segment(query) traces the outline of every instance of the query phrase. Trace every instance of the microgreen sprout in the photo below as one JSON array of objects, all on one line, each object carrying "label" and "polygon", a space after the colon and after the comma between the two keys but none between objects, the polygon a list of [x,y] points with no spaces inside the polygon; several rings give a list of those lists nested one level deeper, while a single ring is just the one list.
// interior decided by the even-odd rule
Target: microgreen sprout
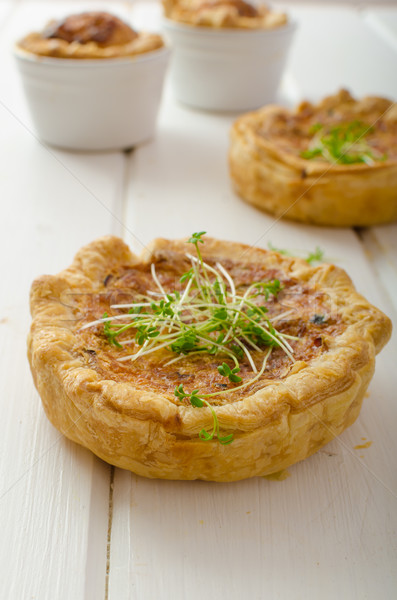
[{"label": "microgreen sprout", "polygon": [[191,243],[195,246],[198,258],[202,265],[203,261],[199,247],[198,243],[204,243],[204,239],[201,239],[204,234],[205,236],[206,232],[203,231],[199,232],[193,233],[187,243]]},{"label": "microgreen sprout", "polygon": [[[258,281],[248,285],[237,287],[232,276],[220,262],[214,265],[206,264],[198,245],[204,243],[202,231],[192,235],[188,242],[196,247],[196,256],[186,253],[186,258],[190,263],[190,267],[180,278],[181,289],[170,292],[164,289],[161,278],[157,273],[155,263],[150,264],[154,288],[139,296],[140,301],[130,304],[111,305],[111,309],[128,310],[128,313],[116,314],[110,317],[105,312],[102,318],[84,325],[83,329],[102,323],[103,332],[109,343],[118,348],[130,347],[130,351],[119,357],[119,362],[134,361],[155,352],[164,351],[164,367],[179,361],[200,355],[212,356],[220,361],[216,371],[229,382],[221,385],[222,389],[207,394],[199,390],[185,391],[182,384],[175,387],[174,394],[181,402],[187,402],[195,408],[209,407],[213,418],[213,428],[211,432],[200,430],[199,438],[208,441],[215,438],[222,444],[229,444],[233,439],[233,435],[221,436],[216,412],[209,400],[250,386],[263,375],[269,355],[275,347],[281,349],[293,363],[293,350],[288,340],[295,338],[277,331],[268,315],[268,303],[282,291],[283,286],[279,279],[268,281]],[[240,364],[243,360],[252,370],[252,377],[240,376]],[[262,365],[257,364],[258,356],[264,354]],[[117,325],[117,320],[126,317],[128,321]],[[132,337],[121,335],[128,331]]]},{"label": "microgreen sprout", "polygon": [[193,278],[194,277],[194,273],[193,268],[183,274],[180,279],[180,282],[183,283]]},{"label": "microgreen sprout", "polygon": [[[317,262],[322,262],[324,258],[324,250],[317,246],[316,246],[315,250],[308,252],[306,256],[302,256],[303,259],[310,264]],[[268,246],[269,250],[278,252],[280,254],[287,256],[295,256],[291,252],[285,249],[279,248],[275,246],[269,241]]]},{"label": "microgreen sprout", "polygon": [[288,256],[292,256],[292,254],[287,250],[273,245],[269,240],[268,245],[269,250],[276,252],[277,252],[280,254]]},{"label": "microgreen sprout", "polygon": [[200,408],[206,406],[209,408],[212,414],[213,422],[213,428],[210,434],[203,428],[199,433],[200,440],[209,441],[216,435],[219,443],[226,445],[233,441],[233,433],[226,436],[220,435],[218,418],[214,409],[208,401],[198,395],[199,391],[198,389],[194,390],[190,393],[185,392],[182,384],[178,385],[175,389],[174,395],[180,400],[188,400],[192,406]]},{"label": "microgreen sprout", "polygon": [[[109,320],[105,320],[104,323],[104,333],[110,344],[120,348],[122,348],[122,345],[120,344],[116,338],[119,332],[119,328],[115,328],[111,326],[111,324]],[[109,317],[108,313],[106,311],[103,315],[103,319],[108,319]]]},{"label": "microgreen sprout", "polygon": [[197,250],[198,248],[198,243],[204,243],[204,240],[201,239],[203,235],[204,235],[208,232],[204,231],[200,231],[202,232],[197,232],[192,234],[192,235],[187,242],[187,243],[191,243],[195,245],[196,247]]},{"label": "microgreen sprout", "polygon": [[301,153],[301,157],[309,160],[319,158],[335,164],[338,163],[346,165],[350,164],[365,163],[371,165],[377,160],[385,160],[386,156],[379,153],[376,149],[371,147],[366,138],[366,136],[372,132],[373,128],[359,121],[356,120],[351,122],[345,123],[328,128],[319,123],[315,124],[310,128],[309,133],[313,136],[310,142],[308,149]]},{"label": "microgreen sprout", "polygon": [[232,370],[227,363],[223,362],[222,365],[218,366],[218,372],[222,375],[228,378],[230,382],[237,383],[242,381],[242,378],[235,374],[240,371],[240,367],[234,367]]},{"label": "microgreen sprout", "polygon": [[318,245],[314,251],[309,253],[305,260],[310,264],[312,264],[316,262],[320,262],[323,260],[324,256],[324,252]]}]

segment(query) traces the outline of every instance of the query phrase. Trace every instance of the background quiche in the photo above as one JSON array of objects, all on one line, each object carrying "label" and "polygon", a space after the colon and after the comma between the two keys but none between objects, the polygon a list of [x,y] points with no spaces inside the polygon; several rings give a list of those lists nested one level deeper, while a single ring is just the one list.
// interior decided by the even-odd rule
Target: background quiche
[{"label": "background quiche", "polygon": [[257,6],[241,0],[163,0],[163,4],[165,16],[170,19],[182,23],[194,26],[220,28],[259,29],[271,29],[279,27],[283,25],[287,22],[287,17],[285,13],[277,12],[272,11],[269,7],[264,4]]},{"label": "background quiche", "polygon": [[334,226],[367,226],[394,221],[397,217],[397,105],[389,100],[377,97],[367,97],[357,101],[343,89],[338,94],[325,98],[317,106],[304,101],[294,111],[275,105],[269,105],[257,111],[242,115],[232,126],[229,159],[231,176],[234,188],[243,199],[276,216],[314,224]]},{"label": "background quiche", "polygon": [[54,20],[48,23],[42,32],[32,32],[19,41],[18,47],[35,55],[69,59],[92,59],[119,58],[138,55],[158,49],[164,46],[163,38],[156,34],[135,31],[126,23],[115,15],[102,11],[93,11],[70,15],[58,21]]},{"label": "background quiche", "polygon": [[200,231],[187,240],[157,240],[138,258],[118,237],[100,238],[79,251],[70,267],[56,276],[43,276],[34,282],[31,291],[32,325],[28,343],[28,354],[34,380],[49,419],[67,437],[87,447],[104,460],[144,476],[156,478],[229,481],[275,473],[312,454],[355,421],[374,369],[375,355],[388,340],[392,328],[389,319],[357,293],[345,272],[333,265],[310,266],[306,261],[274,252],[208,238]]}]

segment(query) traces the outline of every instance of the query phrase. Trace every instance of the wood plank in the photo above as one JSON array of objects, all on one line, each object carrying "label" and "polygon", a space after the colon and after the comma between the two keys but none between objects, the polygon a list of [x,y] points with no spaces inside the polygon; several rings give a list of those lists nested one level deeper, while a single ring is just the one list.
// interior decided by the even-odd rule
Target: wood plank
[{"label": "wood plank", "polygon": [[14,6],[12,1],[10,0],[4,0],[0,5],[0,28],[4,26],[5,23],[7,18],[11,12]]},{"label": "wood plank", "polygon": [[10,51],[13,42],[36,23],[41,25],[57,12],[70,10],[69,4],[37,3],[18,4],[2,32],[0,48],[3,84],[0,93],[0,126],[2,134],[0,153],[0,173],[3,207],[0,225],[2,249],[0,256],[2,283],[0,314],[2,360],[0,366],[0,376],[3,383],[0,451],[1,455],[1,501],[0,524],[3,537],[0,553],[0,596],[6,598],[74,599],[103,598],[105,590],[109,484],[109,467],[82,448],[65,440],[47,421],[33,384],[26,358],[26,337],[30,322],[28,303],[29,288],[33,278],[45,272],[56,272],[67,266],[80,246],[103,234],[120,232],[122,193],[125,161],[121,154],[74,154],[43,147],[35,137]]},{"label": "wood plank", "polygon": [[[388,296],[392,306],[397,310],[397,226],[392,224],[386,226],[364,229],[360,234],[366,250],[368,259],[371,263],[377,276]],[[394,59],[391,55],[390,66],[395,69],[397,62],[397,8],[370,5],[363,11],[362,16],[368,26],[381,41],[389,45],[394,54]],[[397,92],[396,77],[393,77],[393,99],[397,99]]]},{"label": "wood plank", "polygon": [[[343,86],[357,96],[370,95],[379,95],[393,98],[397,98],[397,81],[395,75],[395,67],[396,61],[395,50],[384,37],[380,37],[360,14],[357,10],[350,6],[333,5],[299,6],[294,3],[286,3],[290,13],[298,22],[298,29],[288,64],[289,70],[308,99],[319,99],[324,95],[334,93]],[[395,10],[390,8],[391,13],[395,15]]]},{"label": "wood plank", "polygon": [[[392,541],[383,514],[393,514],[396,500],[395,482],[390,480],[390,446],[396,447],[394,429],[395,417],[392,362],[394,343],[379,359],[376,373],[370,389],[370,395],[358,423],[315,457],[291,469],[291,478],[281,483],[258,480],[225,486],[195,483],[152,482],[116,470],[109,598],[118,598],[123,589],[130,590],[128,598],[157,597],[162,589],[162,598],[184,597],[199,598],[210,580],[212,599],[223,593],[232,599],[241,598],[241,581],[248,596],[260,599],[269,588],[281,599],[289,599],[294,592],[299,597],[316,598],[321,588],[323,599],[334,598],[343,582],[343,598],[358,597],[381,586],[386,598],[392,598],[394,556],[390,551]],[[133,158],[131,193],[127,223],[144,245],[155,235],[175,237],[203,229],[224,239],[235,239],[264,246],[270,241],[276,246],[308,251],[319,245],[324,248],[327,259],[347,268],[359,289],[382,308],[384,299],[372,276],[358,239],[350,230],[331,230],[278,222],[242,203],[230,191],[224,159],[227,148],[227,119],[196,113],[190,121],[186,110],[169,102],[165,107],[157,142],[140,150]],[[362,459],[354,449],[365,438],[373,443],[372,451],[361,451]],[[285,566],[296,577],[286,580],[282,577]],[[376,565],[370,568],[373,552],[379,557]],[[330,571],[337,574],[330,585]],[[355,566],[354,575],[350,576],[352,562]],[[363,489],[369,490],[363,500]]]},{"label": "wood plank", "polygon": [[369,6],[364,13],[363,17],[371,28],[386,42],[397,52],[397,14],[396,10],[390,7],[381,7]]},{"label": "wood plank", "polygon": [[380,284],[388,295],[388,299],[397,315],[397,224],[392,224],[387,226],[365,229],[360,233],[367,255],[368,259],[372,265]]},{"label": "wood plank", "polygon": [[[397,483],[391,462],[397,447],[395,432],[396,419],[394,358],[397,347],[394,338],[378,359],[376,372],[360,417],[355,424],[315,456],[289,469],[290,477],[281,482],[258,478],[232,484],[153,481],[116,469],[109,587],[109,599],[184,598],[195,600],[201,597],[239,599],[244,595],[250,598],[305,599],[393,598],[396,585],[396,548],[393,532],[396,526]],[[273,219],[239,200],[231,190],[227,166],[228,134],[233,117],[192,111],[174,102],[171,89],[166,90],[156,141],[139,149],[131,158],[129,200],[126,211],[127,241],[138,251],[156,236],[179,237],[204,229],[214,236],[266,247],[268,243],[304,254],[318,246],[324,249],[326,260],[340,265],[350,273],[358,289],[381,308],[390,312],[392,307],[368,260],[358,237],[350,230],[316,228]],[[370,56],[373,70],[389,48],[373,48],[377,38],[353,11],[295,8],[302,26],[288,74],[300,96],[320,97],[349,81],[355,94],[368,93],[366,74],[356,63]],[[351,44],[350,28],[354,26],[356,45],[345,65],[340,60]],[[338,48],[334,51],[335,39],[324,35],[324,24],[329,23],[331,32],[338,31]],[[387,94],[385,72],[375,80]],[[357,448],[369,443],[369,448]]]}]

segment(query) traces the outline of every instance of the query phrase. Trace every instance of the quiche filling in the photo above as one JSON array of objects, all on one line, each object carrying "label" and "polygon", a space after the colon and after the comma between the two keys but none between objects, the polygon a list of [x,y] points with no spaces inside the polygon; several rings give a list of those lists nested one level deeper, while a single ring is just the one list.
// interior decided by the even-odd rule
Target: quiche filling
[{"label": "quiche filling", "polygon": [[75,333],[78,342],[73,352],[88,367],[93,369],[106,379],[133,383],[135,388],[162,394],[174,403],[219,405],[235,402],[274,382],[284,380],[297,363],[308,363],[327,350],[328,341],[343,332],[346,326],[339,315],[331,310],[326,295],[310,284],[298,280],[279,269],[270,269],[263,264],[223,259],[221,266],[214,258],[202,259],[198,246],[201,234],[192,234],[197,251],[196,255],[159,250],[153,253],[151,263],[120,267],[107,275],[96,293],[72,296],[71,301],[76,318]]},{"label": "quiche filling", "polygon": [[281,108],[257,126],[257,134],[265,139],[269,140],[284,152],[290,152],[303,158],[342,164],[364,163],[370,165],[377,161],[397,160],[397,111],[392,102],[381,98],[366,98],[357,102],[348,92],[344,90],[337,95],[327,98],[317,106],[305,101],[294,112]]}]

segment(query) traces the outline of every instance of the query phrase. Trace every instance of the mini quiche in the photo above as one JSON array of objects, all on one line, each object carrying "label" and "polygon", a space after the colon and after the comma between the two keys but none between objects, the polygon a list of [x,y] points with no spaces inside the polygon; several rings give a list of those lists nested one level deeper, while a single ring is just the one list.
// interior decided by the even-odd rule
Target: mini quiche
[{"label": "mini quiche", "polygon": [[265,5],[254,6],[242,0],[163,0],[164,12],[166,17],[172,20],[189,25],[201,27],[226,28],[255,29],[272,29],[286,24],[287,20],[285,13],[274,12]]},{"label": "mini quiche", "polygon": [[51,21],[42,32],[31,33],[18,42],[18,47],[35,55],[71,59],[92,59],[117,58],[137,55],[161,48],[164,44],[160,35],[148,33],[138,33],[119,18],[106,12],[83,12],[85,13],[71,15],[60,21]]},{"label": "mini quiche", "polygon": [[328,264],[313,267],[303,260],[236,243],[206,239],[200,231],[187,240],[170,241],[158,238],[140,257],[133,255],[123,241],[114,237],[100,238],[79,251],[70,267],[56,276],[42,276],[33,283],[31,294],[32,324],[28,342],[28,355],[34,379],[49,420],[67,437],[86,447],[107,462],[150,478],[227,481],[276,473],[314,453],[355,421],[374,370],[375,357],[390,337],[391,324],[388,318],[359,295],[344,270]]},{"label": "mini quiche", "polygon": [[243,199],[276,216],[314,224],[333,226],[368,226],[395,221],[397,217],[397,104],[383,98],[369,96],[357,101],[344,89],[337,94],[326,98],[316,105],[304,101],[294,111],[275,105],[269,105],[257,111],[242,115],[232,126],[229,159],[231,177],[235,190]]}]

